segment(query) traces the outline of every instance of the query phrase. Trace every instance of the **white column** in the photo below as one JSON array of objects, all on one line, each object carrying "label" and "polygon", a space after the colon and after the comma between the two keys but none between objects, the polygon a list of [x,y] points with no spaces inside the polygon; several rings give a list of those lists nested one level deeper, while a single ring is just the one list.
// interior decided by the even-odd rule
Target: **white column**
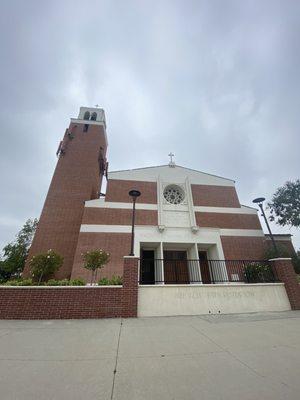
[{"label": "white column", "polygon": [[159,261],[156,261],[155,266],[155,279],[158,285],[159,284],[164,284],[164,274],[163,255],[163,244],[161,241],[157,249],[157,257]]},{"label": "white column", "polygon": [[191,283],[197,284],[201,283],[201,275],[199,259],[198,252],[198,248],[196,243],[194,243],[188,252],[190,261],[188,263],[189,273],[190,277]]}]

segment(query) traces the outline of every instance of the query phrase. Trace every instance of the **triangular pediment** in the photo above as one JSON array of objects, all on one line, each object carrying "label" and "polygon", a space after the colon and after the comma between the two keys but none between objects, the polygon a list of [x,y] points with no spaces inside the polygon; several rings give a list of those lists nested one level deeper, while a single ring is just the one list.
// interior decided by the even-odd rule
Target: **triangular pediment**
[{"label": "triangular pediment", "polygon": [[114,171],[108,173],[108,178],[111,179],[127,180],[140,181],[155,182],[159,179],[165,182],[172,182],[177,183],[184,182],[188,178],[191,184],[213,185],[226,186],[234,186],[234,180],[218,176],[184,167],[176,165],[177,166],[161,165],[162,166],[157,166],[133,169],[128,170]]}]

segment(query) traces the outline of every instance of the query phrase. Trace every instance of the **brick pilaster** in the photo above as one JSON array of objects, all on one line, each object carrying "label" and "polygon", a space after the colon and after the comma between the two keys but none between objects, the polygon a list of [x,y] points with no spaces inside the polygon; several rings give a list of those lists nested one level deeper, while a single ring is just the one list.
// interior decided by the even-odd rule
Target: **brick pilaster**
[{"label": "brick pilaster", "polygon": [[128,318],[129,317],[137,317],[138,290],[138,274],[139,258],[132,256],[125,256],[124,259],[123,284],[122,305],[122,317]]},{"label": "brick pilaster", "polygon": [[292,263],[290,258],[275,258],[268,261],[271,261],[276,274],[279,280],[281,280],[285,285],[286,290],[292,309],[295,310],[300,309],[300,287],[298,283],[296,274]]}]

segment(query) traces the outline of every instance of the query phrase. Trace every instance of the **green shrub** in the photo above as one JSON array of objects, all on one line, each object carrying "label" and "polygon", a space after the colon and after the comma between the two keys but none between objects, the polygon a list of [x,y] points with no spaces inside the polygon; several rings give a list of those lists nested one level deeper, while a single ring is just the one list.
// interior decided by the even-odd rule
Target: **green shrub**
[{"label": "green shrub", "polygon": [[109,281],[110,282],[108,278],[104,277],[105,278],[101,278],[98,282],[98,285],[110,285]]},{"label": "green shrub", "polygon": [[85,286],[86,284],[86,282],[81,278],[75,278],[77,279],[73,279],[69,281],[69,284],[72,286]]},{"label": "green shrub", "polygon": [[120,276],[114,276],[110,279],[104,277],[98,281],[98,285],[122,285],[122,277]]},{"label": "green shrub", "polygon": [[44,282],[44,285],[49,286],[68,286],[69,284],[69,280],[67,279],[59,280],[52,279],[48,280],[45,284]]},{"label": "green shrub", "polygon": [[4,285],[9,286],[30,286],[34,285],[34,281],[33,283],[32,279],[14,279],[16,280],[11,280],[4,283]]},{"label": "green shrub", "polygon": [[274,281],[274,277],[273,272],[271,266],[266,264],[266,265],[255,262],[252,262],[244,267],[244,271],[245,281],[249,283],[264,282],[269,282]]},{"label": "green shrub", "polygon": [[34,256],[32,258],[29,262],[31,272],[34,279],[40,283],[42,280],[46,280],[60,268],[63,262],[63,257],[57,253],[50,249],[45,253],[41,253]]},{"label": "green shrub", "polygon": [[121,276],[113,276],[110,281],[110,285],[121,285],[123,284],[123,280]]}]

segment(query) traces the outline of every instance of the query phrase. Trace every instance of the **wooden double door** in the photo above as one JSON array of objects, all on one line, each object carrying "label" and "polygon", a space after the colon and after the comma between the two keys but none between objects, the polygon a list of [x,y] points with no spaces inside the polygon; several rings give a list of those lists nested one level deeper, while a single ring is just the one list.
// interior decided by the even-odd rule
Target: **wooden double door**
[{"label": "wooden double door", "polygon": [[165,250],[164,253],[164,280],[165,284],[190,284],[188,265],[187,256],[186,251],[173,251]]}]

